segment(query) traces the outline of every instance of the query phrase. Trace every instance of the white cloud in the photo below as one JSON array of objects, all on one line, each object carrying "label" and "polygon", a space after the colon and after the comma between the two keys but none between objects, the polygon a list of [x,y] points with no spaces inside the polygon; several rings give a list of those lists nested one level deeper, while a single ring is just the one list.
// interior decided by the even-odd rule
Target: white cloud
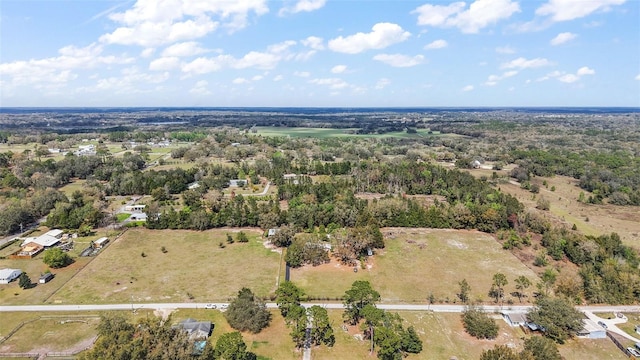
[{"label": "white cloud", "polygon": [[496,23],[501,20],[509,18],[516,12],[520,12],[520,8],[517,2],[510,0],[475,0],[466,9],[466,3],[462,2],[455,2],[445,6],[439,5],[426,4],[419,7],[411,12],[418,14],[418,24],[421,25],[439,27],[457,27],[464,33],[477,33],[483,28]]},{"label": "white cloud", "polygon": [[474,87],[473,85],[468,85],[464,87],[463,86],[462,91],[467,92],[471,91],[475,88]]},{"label": "white cloud", "polygon": [[392,82],[388,79],[386,78],[382,78],[378,80],[375,86],[375,89],[379,90],[383,89],[391,83]]},{"label": "white cloud", "polygon": [[207,50],[200,47],[198,42],[192,41],[187,42],[177,43],[164,49],[162,53],[162,57],[187,57],[196,55],[201,54],[207,52]]},{"label": "white cloud", "polygon": [[394,44],[402,42],[408,39],[411,34],[403,30],[399,25],[391,23],[377,23],[372,27],[372,31],[368,33],[364,33],[360,32],[346,37],[340,36],[328,42],[328,47],[333,51],[342,53],[355,54],[372,49],[382,49]]},{"label": "white cloud", "polygon": [[556,46],[565,43],[574,39],[578,36],[577,35],[573,33],[569,32],[562,32],[564,33],[560,33],[550,41],[550,45]]},{"label": "white cloud", "polygon": [[595,75],[595,70],[585,66],[577,70],[575,74],[558,71],[554,71],[548,74],[541,78],[537,79],[537,81],[544,81],[553,78],[555,78],[562,82],[567,83],[572,83],[576,82],[580,80],[582,76],[589,75]]},{"label": "white cloud", "polygon": [[229,55],[221,55],[213,58],[208,58],[200,57],[188,63],[182,65],[181,70],[186,73],[203,74],[217,71],[221,70],[224,65],[232,59]]},{"label": "white cloud", "polygon": [[345,65],[335,65],[331,70],[332,73],[336,74],[343,73],[347,70],[347,66]]},{"label": "white cloud", "polygon": [[635,77],[635,81],[636,80],[640,81],[640,74],[639,74]]},{"label": "white cloud", "polygon": [[512,77],[518,74],[518,71],[514,70],[509,70],[511,71],[507,71],[500,75],[490,75],[485,83],[485,85],[489,86],[493,86],[499,83],[497,82],[506,78]]},{"label": "white cloud", "polygon": [[582,68],[578,69],[577,74],[579,76],[589,75],[593,75],[595,74],[595,70],[591,69],[588,67],[580,67]]},{"label": "white cloud", "polygon": [[282,80],[285,78],[281,75],[278,75],[274,77],[273,80],[275,82],[277,82]]},{"label": "white cloud", "polygon": [[494,50],[498,53],[503,54],[513,54],[517,51],[515,49],[509,46],[505,46],[503,47],[498,47]]},{"label": "white cloud", "polygon": [[150,85],[156,85],[167,81],[170,77],[168,72],[157,73],[149,74],[140,72],[136,67],[123,69],[121,75],[98,79],[95,86],[81,89],[84,91],[111,91],[118,94],[130,94],[146,92],[150,91],[150,89],[144,87]]},{"label": "white cloud", "polygon": [[252,77],[251,80],[254,81],[259,81],[263,79],[265,77],[262,75],[256,75]]},{"label": "white cloud", "polygon": [[410,67],[415,66],[421,64],[424,60],[424,56],[420,55],[413,56],[413,57],[405,55],[399,54],[378,54],[373,57],[374,60],[380,61],[391,66],[396,67]]},{"label": "white cloud", "polygon": [[309,72],[303,71],[296,71],[292,74],[295,76],[302,77],[307,78],[305,77],[310,77],[311,74]]},{"label": "white cloud", "polygon": [[176,69],[180,67],[180,59],[177,57],[163,57],[153,60],[149,65],[149,70],[156,71],[166,71]]},{"label": "white cloud", "polygon": [[314,36],[310,36],[305,39],[300,41],[302,44],[315,50],[324,50],[323,39],[319,37]]},{"label": "white cloud", "polygon": [[448,45],[447,41],[442,39],[438,39],[440,40],[436,40],[426,45],[424,48],[429,50],[432,49],[439,49],[447,47]]},{"label": "white cloud", "polygon": [[[223,1],[199,0],[167,0],[161,1],[139,0],[131,8],[123,12],[111,13],[108,18],[121,25],[112,32],[105,34],[100,38],[101,42],[129,45],[154,46],[179,41],[200,38],[217,29],[220,24],[231,30],[241,29],[248,24],[248,18],[251,13],[259,16],[268,13],[267,0],[245,0]],[[217,16],[219,21],[212,20],[211,16]]]},{"label": "white cloud", "polygon": [[0,75],[3,79],[3,85],[19,86],[28,85],[35,85],[45,83],[58,83],[62,84],[77,78],[77,74],[73,73],[74,70],[87,69],[102,67],[118,64],[130,64],[135,62],[135,58],[123,56],[103,55],[103,46],[98,44],[93,43],[85,47],[78,47],[71,45],[59,49],[59,56],[40,59],[23,60],[0,64]]},{"label": "white cloud", "polygon": [[501,64],[501,68],[506,69],[511,69],[515,68],[520,69],[533,68],[549,66],[554,64],[545,58],[527,59],[523,57],[520,57],[509,62]]},{"label": "white cloud", "polygon": [[194,39],[202,37],[213,31],[218,27],[218,23],[212,21],[207,17],[200,17],[194,20],[190,19],[185,21],[172,23],[166,22],[144,22],[131,27],[122,27],[118,28],[111,33],[105,34],[100,37],[100,41],[108,44],[135,45],[150,47],[172,43],[177,41]]},{"label": "white cloud", "polygon": [[155,50],[154,48],[146,48],[140,52],[140,57],[145,58],[151,57],[154,54]]},{"label": "white cloud", "polygon": [[253,67],[260,69],[271,69],[275,67],[279,61],[280,57],[274,54],[270,53],[265,53],[261,52],[251,51],[241,58],[236,60],[231,63],[231,67],[238,69],[242,69],[246,68]]},{"label": "white cloud", "polygon": [[309,83],[314,84],[327,86],[331,89],[333,90],[337,90],[345,88],[349,86],[349,84],[343,80],[339,78],[315,78],[317,79],[313,79],[309,80]]},{"label": "white cloud", "polygon": [[189,90],[190,93],[196,95],[201,95],[199,96],[205,95],[209,95],[212,93],[207,89],[208,83],[206,80],[201,80],[197,81],[193,88]]},{"label": "white cloud", "polygon": [[240,78],[236,78],[231,82],[234,84],[246,84],[250,82],[250,81],[242,77],[238,77]]},{"label": "white cloud", "polygon": [[580,77],[574,74],[566,74],[559,77],[558,78],[559,81],[567,83],[572,83],[577,81],[581,78]]},{"label": "white cloud", "polygon": [[584,17],[596,11],[608,11],[611,6],[623,4],[626,0],[551,0],[536,9],[536,14],[542,16],[550,16],[551,20],[558,22],[571,20]]},{"label": "white cloud", "polygon": [[280,17],[289,13],[309,12],[317,10],[325,6],[326,0],[299,0],[292,6],[288,7],[284,7],[280,9],[279,13]]}]

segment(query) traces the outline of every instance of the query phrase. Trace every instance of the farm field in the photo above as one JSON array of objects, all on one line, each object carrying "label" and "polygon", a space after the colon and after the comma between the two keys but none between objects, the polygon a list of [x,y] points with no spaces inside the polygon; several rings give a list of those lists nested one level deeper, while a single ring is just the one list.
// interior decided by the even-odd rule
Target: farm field
[{"label": "farm field", "polygon": [[509,293],[515,290],[513,280],[520,275],[525,275],[534,283],[538,280],[534,272],[523,265],[516,257],[502,249],[492,236],[476,231],[425,229],[382,228],[387,248],[376,251],[376,255],[368,263],[366,269],[358,268],[358,272],[354,272],[352,267],[341,265],[334,260],[327,264],[315,267],[308,266],[291,270],[291,280],[306,291],[311,298],[327,299],[336,299],[342,296],[355,280],[365,280],[370,281],[374,289],[380,292],[383,302],[426,302],[430,292],[434,295],[437,302],[455,302],[459,281],[466,279],[471,287],[471,300],[491,301],[487,294],[491,286],[493,275],[498,272],[506,273],[509,283],[505,288],[506,300],[510,298]]},{"label": "farm field", "polygon": [[410,134],[403,131],[395,132],[391,132],[383,134],[364,134],[360,135],[347,133],[349,131],[354,131],[358,129],[315,128],[297,127],[256,127],[257,131],[257,135],[266,136],[275,136],[302,137],[319,138],[342,137],[384,138],[393,137],[414,138],[428,136],[440,135],[440,132],[433,132],[432,134],[428,134],[429,130],[423,129],[419,129],[415,134]]},{"label": "farm field", "polygon": [[[240,230],[219,229],[201,232],[193,231],[168,230],[158,231],[136,228],[128,231],[119,239],[112,243],[85,268],[55,294],[48,302],[53,303],[107,303],[150,302],[154,301],[171,302],[225,300],[236,295],[241,286],[250,287],[258,296],[267,296],[275,291],[279,268],[280,254],[265,248],[259,238],[261,232],[253,229],[244,229],[251,240],[247,243],[226,244],[226,232],[233,234]],[[224,248],[219,247],[220,242],[224,244]],[[161,250],[164,246],[166,253]]]}]

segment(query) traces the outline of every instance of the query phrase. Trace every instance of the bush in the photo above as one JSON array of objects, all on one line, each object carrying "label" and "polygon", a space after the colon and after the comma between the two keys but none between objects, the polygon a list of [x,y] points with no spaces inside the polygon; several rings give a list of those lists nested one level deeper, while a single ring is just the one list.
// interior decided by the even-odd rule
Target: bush
[{"label": "bush", "polygon": [[466,331],[471,335],[479,339],[494,339],[498,334],[498,326],[493,318],[492,320],[487,314],[480,310],[472,308],[470,308],[463,313],[462,320]]},{"label": "bush", "polygon": [[51,248],[53,249],[46,250],[44,254],[43,262],[52,268],[61,268],[73,263],[72,259],[68,254],[64,252],[59,248]]}]

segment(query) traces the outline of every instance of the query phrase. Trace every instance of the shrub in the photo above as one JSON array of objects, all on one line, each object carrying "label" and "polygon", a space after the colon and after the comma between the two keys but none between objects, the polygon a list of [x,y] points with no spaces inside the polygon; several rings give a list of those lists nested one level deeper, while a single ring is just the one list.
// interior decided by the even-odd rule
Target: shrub
[{"label": "shrub", "polygon": [[479,339],[494,339],[498,334],[498,326],[493,318],[492,320],[487,314],[480,310],[472,308],[470,308],[463,313],[462,320],[466,331],[471,335]]}]

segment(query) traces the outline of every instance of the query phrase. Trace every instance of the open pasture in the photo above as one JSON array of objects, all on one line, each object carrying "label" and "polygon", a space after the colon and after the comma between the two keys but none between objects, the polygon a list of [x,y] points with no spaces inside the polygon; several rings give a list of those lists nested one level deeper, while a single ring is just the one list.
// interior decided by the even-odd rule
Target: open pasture
[{"label": "open pasture", "polygon": [[315,267],[308,266],[291,270],[291,280],[306,291],[313,298],[326,299],[340,298],[355,280],[366,280],[371,282],[374,289],[380,292],[383,302],[427,302],[429,294],[433,294],[437,302],[457,302],[456,294],[459,290],[458,282],[465,278],[471,287],[471,299],[492,302],[487,294],[491,286],[493,274],[500,272],[506,274],[509,283],[505,288],[505,300],[510,299],[509,293],[515,290],[513,280],[520,275],[528,277],[534,284],[538,280],[534,272],[526,267],[512,254],[502,249],[501,245],[491,236],[477,231],[421,229],[384,228],[380,230],[385,234],[385,249],[377,250],[373,258],[368,260],[365,269],[359,267],[356,273],[352,267],[341,265],[333,259],[330,263]]},{"label": "open pasture", "polygon": [[267,296],[275,291],[280,265],[280,254],[264,247],[260,239],[261,232],[253,229],[242,229],[251,239],[248,243],[226,244],[226,232],[235,236],[239,229],[219,229],[201,232],[193,231],[157,231],[140,228],[128,230],[121,238],[111,244],[86,267],[53,296],[48,302],[61,303],[93,303],[170,302],[226,300],[236,295],[240,287],[249,287],[259,296]]}]

